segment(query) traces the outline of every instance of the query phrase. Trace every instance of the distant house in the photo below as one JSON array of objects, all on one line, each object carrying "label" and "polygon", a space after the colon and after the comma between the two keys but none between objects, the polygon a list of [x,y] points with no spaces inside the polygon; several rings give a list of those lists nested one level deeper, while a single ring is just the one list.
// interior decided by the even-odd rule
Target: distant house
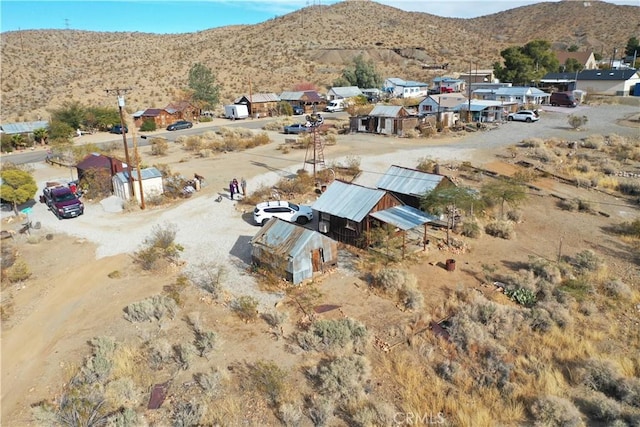
[{"label": "distant house", "polygon": [[368,115],[362,116],[351,117],[350,122],[350,130],[356,132],[364,132],[377,133],[387,135],[394,135],[403,136],[406,131],[415,129],[418,125],[418,119],[415,115],[411,115],[403,106],[376,105]]},{"label": "distant house", "polygon": [[282,92],[279,97],[281,101],[286,101],[290,103],[292,107],[297,106],[304,108],[304,113],[311,113],[324,110],[325,102],[321,95],[317,91],[307,90],[309,91],[304,91]]},{"label": "distant house", "polygon": [[34,131],[38,129],[43,128],[48,129],[49,125],[48,121],[33,121],[29,122],[25,122],[7,123],[0,126],[0,132],[7,135],[11,135],[22,134],[26,136],[32,136]]},{"label": "distant house", "polygon": [[439,112],[447,112],[452,111],[458,105],[468,100],[462,93],[449,93],[447,94],[436,94],[427,96],[418,104],[418,113],[421,115],[435,115]]},{"label": "distant house", "polygon": [[624,96],[632,95],[635,86],[640,83],[640,75],[637,70],[631,69],[610,69],[608,70],[585,70],[578,73],[577,84],[577,89],[581,90],[593,95],[601,95]]},{"label": "distant house", "polygon": [[[164,193],[162,173],[154,167],[144,169],[140,169],[140,173],[142,180],[142,188],[145,199],[159,196]],[[113,188],[114,194],[124,200],[128,200],[131,196],[129,177],[129,171],[117,172],[112,178]],[[134,194],[139,203],[141,202],[139,178],[137,170],[133,169],[131,173]]]},{"label": "distant house", "polygon": [[127,165],[121,161],[117,159],[96,153],[93,153],[88,155],[76,165],[78,180],[81,183],[86,180],[93,181],[99,181],[102,185],[107,186],[113,191],[112,177],[116,174],[123,171],[127,168]]},{"label": "distant house", "polygon": [[173,102],[164,107],[164,109],[167,113],[173,117],[174,121],[179,120],[196,121],[200,114],[199,108],[193,105],[187,101],[180,101],[178,102]]},{"label": "distant house", "polygon": [[466,85],[472,85],[476,83],[490,83],[494,82],[495,78],[493,69],[473,69],[468,73],[461,73],[458,78],[465,81],[465,91],[469,86]]},{"label": "distant house", "polygon": [[504,111],[507,106],[505,102],[490,100],[482,100],[472,99],[472,100],[462,103],[455,107],[453,110],[459,113],[461,117],[467,117],[469,110],[471,113],[471,122],[490,122],[499,121],[504,118]]},{"label": "distant house", "polygon": [[550,94],[534,87],[510,86],[512,87],[501,87],[489,92],[483,92],[483,99],[488,100],[500,101],[506,104],[516,104],[520,106],[537,105],[548,103]]},{"label": "distant house", "polygon": [[279,96],[274,93],[255,93],[257,94],[243,95],[235,100],[233,104],[246,105],[250,116],[255,117],[269,117],[277,115],[278,108],[278,104],[281,100]]},{"label": "distant house", "polygon": [[337,242],[324,235],[295,224],[274,217],[269,220],[251,240],[252,250],[252,262],[258,265],[266,265],[284,274],[285,278],[294,284],[298,284],[304,280],[310,279],[316,274],[325,272],[330,268],[337,265],[338,257]]},{"label": "distant house", "polygon": [[413,98],[426,96],[428,93],[428,83],[413,81],[408,81],[398,78],[387,78],[384,82],[383,87],[383,91],[394,97],[403,98]]},{"label": "distant house", "polygon": [[382,177],[377,181],[376,188],[390,192],[404,203],[417,209],[421,208],[420,203],[423,196],[437,189],[456,186],[449,177],[443,175],[425,172],[395,165],[392,165]]},{"label": "distant house", "polygon": [[554,51],[555,54],[560,64],[561,68],[567,63],[567,60],[572,59],[576,60],[585,70],[594,69],[598,69],[598,64],[596,60],[593,52],[578,52],[558,51]]},{"label": "distant house", "polygon": [[346,100],[350,98],[358,96],[363,95],[363,92],[356,86],[349,86],[345,87],[332,87],[327,93],[326,97],[328,101],[335,100],[339,100],[341,99]]},{"label": "distant house", "polygon": [[175,112],[172,114],[165,109],[161,108],[150,108],[140,112],[134,114],[134,124],[139,128],[146,121],[150,120],[154,122],[157,128],[164,128],[175,121],[179,120]]},{"label": "distant house", "polygon": [[465,81],[463,80],[451,77],[441,76],[443,77],[435,77],[432,82],[433,82],[434,91],[436,89],[446,88],[455,92],[460,92],[464,90],[465,86]]}]

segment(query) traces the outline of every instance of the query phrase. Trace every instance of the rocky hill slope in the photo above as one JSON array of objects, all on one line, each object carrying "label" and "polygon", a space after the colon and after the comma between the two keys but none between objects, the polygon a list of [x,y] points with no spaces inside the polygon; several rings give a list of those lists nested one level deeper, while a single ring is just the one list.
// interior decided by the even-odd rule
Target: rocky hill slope
[{"label": "rocky hill slope", "polygon": [[407,79],[428,81],[446,71],[422,69],[421,64],[449,63],[448,74],[473,67],[487,68],[500,59],[500,50],[512,45],[522,45],[534,39],[546,39],[560,50],[574,44],[582,50],[593,50],[608,58],[616,47],[620,52],[630,37],[637,36],[640,28],[640,7],[615,5],[598,1],[583,2],[569,1],[536,4],[474,19],[450,19],[424,13],[407,12],[373,2],[354,1],[312,6],[256,25],[223,27],[194,33],[163,35],[140,33],[107,33],[67,30],[20,31],[1,33],[1,118],[3,122],[48,118],[48,110],[70,100],[78,100],[86,104],[116,106],[116,101],[104,89],[116,87],[131,87],[126,103],[129,111],[167,105],[186,84],[189,68],[198,61],[212,68],[222,88],[222,102],[228,102],[237,96],[250,91],[279,93],[302,81],[312,82],[322,89],[328,87],[357,53],[372,59],[383,76],[397,76]]}]

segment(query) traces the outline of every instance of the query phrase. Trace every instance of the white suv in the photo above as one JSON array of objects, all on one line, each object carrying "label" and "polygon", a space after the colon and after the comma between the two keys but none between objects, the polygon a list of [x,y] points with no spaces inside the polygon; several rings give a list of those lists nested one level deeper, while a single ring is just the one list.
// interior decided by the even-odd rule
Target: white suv
[{"label": "white suv", "polygon": [[259,203],[255,208],[253,217],[256,225],[264,225],[267,221],[273,217],[279,218],[289,222],[295,222],[301,224],[305,224],[313,219],[312,209],[308,206],[298,205],[297,204],[285,201],[270,201],[268,202]]},{"label": "white suv", "polygon": [[538,121],[539,117],[535,111],[527,110],[522,110],[515,113],[508,114],[508,121],[518,121],[531,122]]}]

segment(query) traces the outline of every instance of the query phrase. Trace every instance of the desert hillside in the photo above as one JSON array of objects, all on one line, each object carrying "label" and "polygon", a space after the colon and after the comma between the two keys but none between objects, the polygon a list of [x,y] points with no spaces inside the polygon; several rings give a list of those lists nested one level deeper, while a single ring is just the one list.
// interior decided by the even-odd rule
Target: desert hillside
[{"label": "desert hillside", "polygon": [[582,50],[592,50],[606,57],[612,54],[614,48],[622,49],[630,37],[639,35],[640,7],[615,5],[601,1],[540,3],[474,19],[450,19],[424,13],[407,12],[373,2],[354,1],[312,6],[256,25],[223,27],[194,33],[163,35],[139,33],[109,33],[68,30],[20,31],[1,33],[1,118],[2,122],[30,120],[48,116],[47,111],[69,100],[77,100],[86,104],[115,105],[115,100],[104,92],[106,88],[131,87],[127,108],[130,112],[151,107],[162,107],[172,100],[177,90],[186,86],[188,71],[194,63],[200,62],[213,69],[222,88],[222,103],[250,91],[279,93],[302,81],[312,82],[322,89],[328,87],[357,53],[372,59],[383,76],[397,76],[413,80],[428,81],[445,71],[422,70],[421,63],[450,63],[448,73],[467,70],[470,64],[484,69],[500,59],[500,50],[512,45],[522,45],[534,39],[547,39],[559,50],[575,44]]}]

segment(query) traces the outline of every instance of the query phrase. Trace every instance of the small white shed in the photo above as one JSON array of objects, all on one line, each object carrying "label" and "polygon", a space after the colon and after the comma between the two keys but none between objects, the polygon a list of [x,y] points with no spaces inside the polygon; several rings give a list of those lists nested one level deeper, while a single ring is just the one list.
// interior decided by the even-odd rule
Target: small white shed
[{"label": "small white shed", "polygon": [[[160,195],[164,193],[162,174],[155,166],[140,170],[140,175],[142,179],[142,186],[145,199]],[[129,171],[123,171],[115,174],[112,179],[114,194],[124,200],[129,200],[131,195],[128,183],[129,175]],[[139,177],[137,169],[133,169],[132,172],[134,194],[139,203],[141,202]]]}]

